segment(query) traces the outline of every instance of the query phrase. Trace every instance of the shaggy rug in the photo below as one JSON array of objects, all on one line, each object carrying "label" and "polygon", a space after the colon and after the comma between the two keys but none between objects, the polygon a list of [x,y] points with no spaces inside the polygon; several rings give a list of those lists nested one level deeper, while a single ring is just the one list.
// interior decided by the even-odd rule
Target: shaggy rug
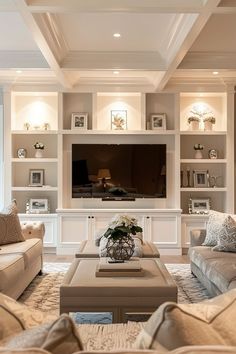
[{"label": "shaggy rug", "polygon": [[[59,313],[59,288],[65,273],[68,269],[71,263],[44,263],[43,276],[37,276],[24,292],[18,301],[20,301],[28,306],[47,312],[58,315]],[[207,291],[191,273],[189,264],[166,264],[167,269],[172,276],[176,283],[178,288],[178,303],[194,303],[202,301],[209,298]],[[111,323],[111,313],[102,314],[102,320],[101,318],[101,314],[93,314],[91,320],[91,315],[85,314],[78,314],[74,315],[77,322],[80,323]]]}]

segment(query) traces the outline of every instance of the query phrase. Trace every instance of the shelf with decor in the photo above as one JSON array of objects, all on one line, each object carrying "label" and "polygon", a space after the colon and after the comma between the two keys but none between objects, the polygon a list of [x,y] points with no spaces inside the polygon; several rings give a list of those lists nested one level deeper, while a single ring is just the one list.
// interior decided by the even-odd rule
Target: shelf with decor
[{"label": "shelf with decor", "polygon": [[165,131],[159,130],[113,130],[112,132],[109,130],[83,130],[79,131],[71,130],[63,130],[62,133],[66,135],[115,135],[175,135],[177,131],[173,130],[163,130]]},{"label": "shelf with decor", "polygon": [[[188,212],[188,205],[190,199],[202,200],[204,205],[204,200],[211,200],[211,208],[220,211],[229,211],[233,212],[233,196],[230,191],[233,190],[233,181],[230,177],[230,168],[232,168],[233,144],[232,146],[233,136],[231,121],[233,118],[233,112],[229,109],[229,101],[231,99],[231,94],[224,92],[212,92],[198,93],[194,92],[188,93],[180,93],[180,172],[181,176],[180,181],[180,193],[181,207],[184,213]],[[205,211],[203,206],[202,214]]]}]

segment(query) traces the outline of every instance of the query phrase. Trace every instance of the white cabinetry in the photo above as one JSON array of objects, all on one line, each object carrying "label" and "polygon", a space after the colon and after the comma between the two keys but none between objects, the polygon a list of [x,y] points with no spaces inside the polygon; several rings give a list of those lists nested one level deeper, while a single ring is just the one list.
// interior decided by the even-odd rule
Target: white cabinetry
[{"label": "white cabinetry", "polygon": [[139,224],[143,229],[143,236],[145,240],[154,242],[160,251],[161,254],[181,254],[181,240],[180,236],[181,210],[175,209],[155,209],[157,210],[150,209],[136,210],[138,209],[129,210],[112,209],[100,210],[93,209],[89,210],[62,209],[58,211],[60,229],[59,227],[60,241],[58,245],[57,252],[59,254],[75,253],[75,250],[83,240],[94,240],[97,234],[103,230],[106,229],[113,216],[116,214],[128,214],[137,218]]}]

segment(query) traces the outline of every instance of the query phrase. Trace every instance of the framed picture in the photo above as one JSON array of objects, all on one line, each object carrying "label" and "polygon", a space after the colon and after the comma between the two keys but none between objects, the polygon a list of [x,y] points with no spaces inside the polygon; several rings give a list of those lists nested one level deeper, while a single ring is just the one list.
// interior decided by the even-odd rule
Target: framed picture
[{"label": "framed picture", "polygon": [[29,186],[35,186],[35,187],[39,186],[43,186],[44,182],[44,169],[31,169],[29,173]]},{"label": "framed picture", "polygon": [[206,170],[200,170],[196,171],[197,170],[193,171],[193,181],[194,187],[198,188],[207,187],[208,187],[209,178],[208,171]]},{"label": "framed picture", "polygon": [[189,208],[189,212],[192,214],[206,214],[209,212],[210,208],[210,198],[205,198],[203,199],[190,199]]},{"label": "framed picture", "polygon": [[48,213],[49,211],[49,206],[48,199],[42,199],[38,198],[36,199],[30,199],[29,202],[29,213]]},{"label": "framed picture", "polygon": [[86,130],[87,129],[87,125],[88,113],[72,113],[71,120],[71,129],[82,129]]},{"label": "framed picture", "polygon": [[166,130],[166,114],[164,113],[161,113],[157,114],[152,114],[151,117],[151,129],[154,130]]},{"label": "framed picture", "polygon": [[123,130],[127,129],[127,111],[125,110],[112,110],[111,113],[111,129],[114,130]]}]

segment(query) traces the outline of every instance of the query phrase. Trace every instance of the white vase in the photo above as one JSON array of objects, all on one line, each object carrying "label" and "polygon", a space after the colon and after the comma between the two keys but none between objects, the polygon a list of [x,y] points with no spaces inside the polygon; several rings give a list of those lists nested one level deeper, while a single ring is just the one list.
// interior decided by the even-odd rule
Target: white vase
[{"label": "white vase", "polygon": [[202,151],[200,150],[196,150],[195,153],[195,159],[202,159],[203,157]]},{"label": "white vase", "polygon": [[35,158],[43,158],[43,149],[36,149],[35,152]]},{"label": "white vase", "polygon": [[194,130],[199,130],[199,121],[192,121],[190,124],[191,130],[196,131]]},{"label": "white vase", "polygon": [[208,121],[205,121],[204,124],[204,130],[209,130],[207,131],[212,130],[212,123]]}]

